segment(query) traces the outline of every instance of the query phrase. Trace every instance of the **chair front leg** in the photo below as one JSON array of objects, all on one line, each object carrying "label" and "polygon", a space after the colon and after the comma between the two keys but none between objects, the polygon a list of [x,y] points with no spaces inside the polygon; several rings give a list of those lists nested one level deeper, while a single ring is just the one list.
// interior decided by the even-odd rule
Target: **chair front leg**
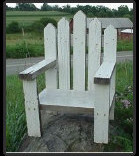
[{"label": "chair front leg", "polygon": [[95,84],[95,100],[94,117],[94,142],[99,143],[108,143],[108,139],[109,123],[109,85],[107,84]]},{"label": "chair front leg", "polygon": [[28,136],[41,137],[40,122],[39,107],[39,103],[37,93],[37,86],[36,79],[29,81],[23,80],[23,85],[25,101],[25,106],[26,118],[27,124]]},{"label": "chair front leg", "polygon": [[110,120],[114,120],[114,115],[115,103],[115,98],[114,96],[113,101],[111,105],[109,117]]}]

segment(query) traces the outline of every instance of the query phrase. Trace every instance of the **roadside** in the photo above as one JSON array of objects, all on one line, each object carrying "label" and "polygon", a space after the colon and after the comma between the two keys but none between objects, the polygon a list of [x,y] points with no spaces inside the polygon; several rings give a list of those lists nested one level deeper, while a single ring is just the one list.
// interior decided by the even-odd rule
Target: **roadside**
[{"label": "roadside", "polygon": [[[34,64],[35,64],[43,60],[45,58],[43,57],[30,57],[32,58],[16,59],[6,59],[6,75],[18,74],[20,72],[33,65]],[[123,51],[121,52],[117,52],[117,62],[122,62],[128,60],[133,60],[133,52],[131,51]],[[103,58],[103,54],[102,53],[101,59]],[[72,61],[72,56],[71,59]],[[87,59],[86,60],[87,62]]]}]

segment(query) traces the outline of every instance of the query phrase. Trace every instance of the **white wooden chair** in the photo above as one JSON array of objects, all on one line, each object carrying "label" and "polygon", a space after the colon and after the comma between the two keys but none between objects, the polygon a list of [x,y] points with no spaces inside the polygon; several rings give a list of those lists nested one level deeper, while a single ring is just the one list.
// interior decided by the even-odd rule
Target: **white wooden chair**
[{"label": "white wooden chair", "polygon": [[[86,15],[82,11],[78,11],[74,16],[73,35],[73,62],[70,56],[70,35],[69,22],[63,17],[58,23],[58,30],[51,24],[47,25],[44,30],[45,58],[46,59],[36,64],[20,73],[19,76],[23,81],[23,85],[25,100],[25,107],[27,123],[28,132],[28,136],[41,137],[40,121],[39,110],[44,109],[51,111],[58,111],[80,113],[89,113],[93,114],[94,110],[94,142],[99,143],[108,143],[108,135],[109,119],[114,120],[114,106],[115,84],[115,73],[117,37],[117,32],[111,24],[105,29],[104,34],[104,58],[102,64],[100,64],[101,46],[101,24],[96,17],[89,25],[88,57],[88,80],[85,76],[85,71],[87,70],[85,61],[87,56],[85,55],[86,49]],[[36,77],[44,72],[46,73],[46,88],[38,96],[37,91]],[[73,89],[70,89],[70,69],[73,65]],[[87,90],[85,90],[85,79],[88,83]]]}]

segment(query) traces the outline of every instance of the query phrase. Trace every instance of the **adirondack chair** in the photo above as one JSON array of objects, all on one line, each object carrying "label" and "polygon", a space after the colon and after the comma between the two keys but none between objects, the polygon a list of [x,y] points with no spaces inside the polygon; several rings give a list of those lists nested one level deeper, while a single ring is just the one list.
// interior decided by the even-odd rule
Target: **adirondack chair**
[{"label": "adirondack chair", "polygon": [[[73,59],[70,55],[70,35],[69,22],[63,17],[58,23],[58,28],[56,29],[52,24],[48,24],[44,29],[45,59],[20,73],[19,72],[19,76],[23,81],[23,86],[25,101],[25,107],[27,124],[28,136],[41,137],[41,130],[40,117],[39,113],[41,109],[45,109],[51,111],[57,111],[77,113],[89,113],[94,114],[94,142],[99,143],[108,143],[108,138],[109,120],[114,120],[114,110],[115,80],[115,73],[117,37],[117,32],[111,24],[105,29],[104,34],[104,58],[102,63],[100,63],[101,47],[101,24],[97,18],[91,21],[89,25],[88,57],[88,62],[86,63],[86,59],[87,55],[85,55],[86,51],[86,15],[82,11],[78,11],[74,16],[73,35]],[[37,76],[44,72],[45,72],[46,82],[46,88],[38,94],[36,80]],[[71,77],[71,72],[70,68],[74,67],[73,68],[73,89],[71,89],[70,82]],[[86,66],[88,63],[88,79],[85,75],[87,70]],[[88,81],[87,89],[85,89],[85,81]],[[58,56],[57,53],[57,48],[58,50]]]}]

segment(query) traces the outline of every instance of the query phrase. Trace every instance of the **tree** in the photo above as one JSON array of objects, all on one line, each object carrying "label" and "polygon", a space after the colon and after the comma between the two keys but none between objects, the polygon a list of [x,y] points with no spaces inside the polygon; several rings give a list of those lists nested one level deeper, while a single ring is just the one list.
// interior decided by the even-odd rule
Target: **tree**
[{"label": "tree", "polygon": [[127,6],[125,5],[120,5],[122,6],[118,7],[118,13],[120,17],[122,17],[130,12],[129,11],[129,10]]},{"label": "tree", "polygon": [[10,23],[6,29],[6,32],[9,33],[16,33],[21,31],[19,25],[19,23],[15,21],[14,21]]},{"label": "tree", "polygon": [[8,7],[6,4],[6,10],[14,10],[14,8]]},{"label": "tree", "polygon": [[43,3],[42,7],[41,8],[42,11],[48,11],[52,10],[52,7],[46,3]]},{"label": "tree", "polygon": [[17,3],[16,6],[16,10],[25,11],[34,11],[38,10],[34,4],[30,3]]}]

